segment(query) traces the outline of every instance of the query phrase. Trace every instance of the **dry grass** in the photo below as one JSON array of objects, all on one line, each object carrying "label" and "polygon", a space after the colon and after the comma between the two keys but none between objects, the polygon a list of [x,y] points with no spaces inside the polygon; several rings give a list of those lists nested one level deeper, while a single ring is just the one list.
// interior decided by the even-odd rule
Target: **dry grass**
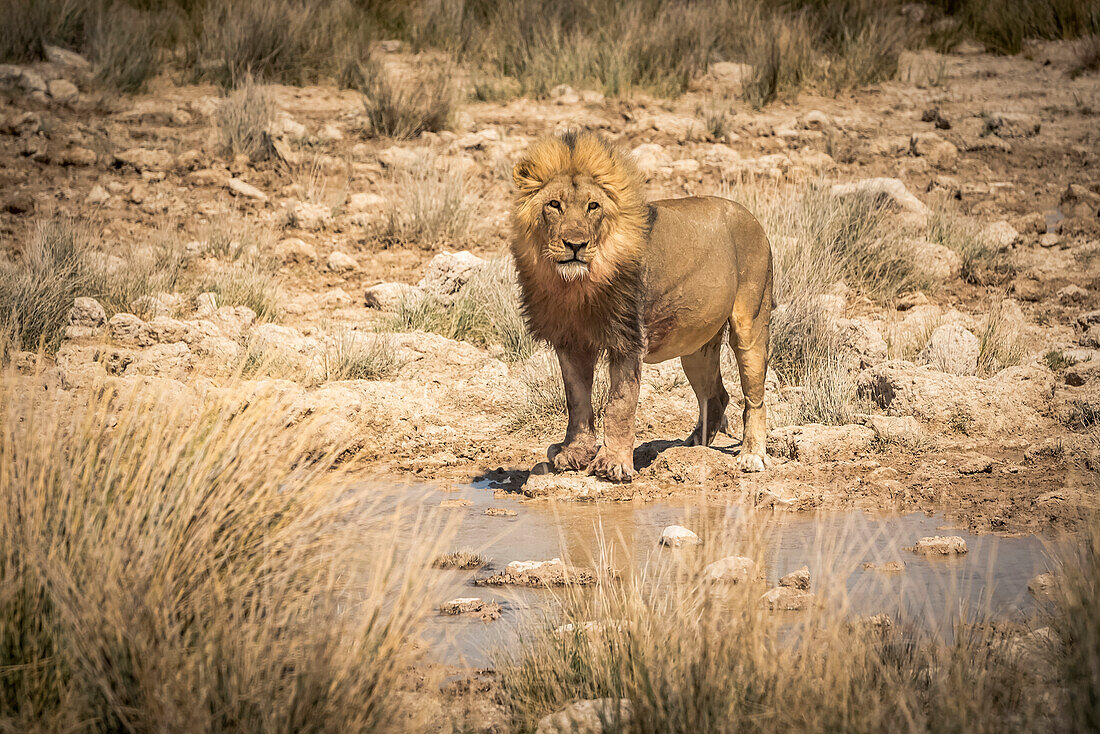
[{"label": "dry grass", "polygon": [[396,331],[427,331],[485,346],[498,346],[501,351],[501,358],[511,362],[527,358],[534,350],[534,342],[528,332],[518,301],[518,284],[510,261],[502,260],[492,263],[475,274],[461,291],[448,301],[430,297],[417,297],[400,303],[391,326]]},{"label": "dry grass", "polygon": [[216,272],[210,273],[199,280],[197,288],[199,292],[211,292],[215,294],[218,306],[246,306],[256,313],[257,319],[261,321],[272,321],[277,319],[280,313],[283,296],[271,268],[261,263],[233,264]]},{"label": "dry grass", "polygon": [[1071,76],[1077,76],[1089,72],[1095,72],[1100,70],[1100,33],[1094,33],[1080,39],[1075,45],[1076,59],[1071,72]]},{"label": "dry grass", "polygon": [[182,246],[173,233],[160,233],[147,246],[124,249],[121,262],[101,255],[91,259],[85,293],[80,294],[94,296],[103,306],[108,316],[121,312],[128,312],[143,317],[150,315],[144,310],[149,299],[164,293],[174,293],[185,279],[185,260]]},{"label": "dry grass", "polygon": [[321,356],[320,381],[325,382],[349,380],[376,380],[391,376],[398,370],[401,365],[391,336],[387,334],[366,334],[348,331],[337,336],[327,347]]},{"label": "dry grass", "polygon": [[0,339],[18,349],[55,351],[60,342],[75,297],[85,295],[92,279],[89,256],[91,236],[86,227],[71,220],[58,219],[38,222],[18,261],[0,265]]},{"label": "dry grass", "polygon": [[1020,364],[1025,353],[1020,342],[1019,323],[1012,317],[1006,315],[1004,302],[1000,301],[993,305],[983,319],[977,331],[979,342],[978,375],[989,376],[1003,369]]},{"label": "dry grass", "polygon": [[424,71],[420,78],[396,79],[385,67],[378,57],[371,56],[360,67],[357,86],[362,94],[368,132],[373,135],[403,139],[414,138],[424,132],[437,132],[448,129],[451,125],[457,94],[450,69],[445,66],[431,71]]},{"label": "dry grass", "polygon": [[409,637],[431,597],[430,575],[423,573],[449,533],[385,512],[371,520],[368,501],[347,491],[347,480],[331,468],[335,453],[318,456],[309,443],[315,426],[307,422],[286,431],[287,405],[232,390],[226,398],[189,401],[153,392],[119,396],[107,391],[92,395],[89,404],[31,403],[43,390],[27,390],[14,378],[6,376],[0,388],[0,687],[0,727],[6,731],[394,731],[409,722],[398,693],[413,655]]},{"label": "dry grass", "polygon": [[982,237],[978,223],[962,214],[957,205],[945,198],[931,202],[932,213],[926,235],[929,241],[946,246],[958,254],[961,262],[961,277],[969,283],[980,285],[992,285],[1004,283],[1014,275],[1014,268],[1008,254],[993,247]]},{"label": "dry grass", "polygon": [[[605,583],[588,595],[564,592],[562,616],[556,611],[524,632],[521,644],[498,652],[497,666],[515,729],[532,732],[540,718],[575,700],[594,698],[629,699],[633,713],[631,723],[610,722],[609,730],[637,732],[744,732],[889,731],[922,732],[1086,731],[1094,729],[1100,709],[1100,639],[1095,612],[1100,571],[1095,531],[1092,543],[1084,548],[1068,573],[1072,591],[1054,613],[1057,641],[1050,648],[1017,636],[1021,628],[996,621],[984,613],[956,612],[947,641],[918,623],[887,616],[853,621],[845,615],[844,583],[819,570],[813,584],[819,605],[799,614],[764,611],[758,604],[762,583],[715,584],[701,581],[702,564],[729,553],[728,543],[707,541],[701,552],[679,557],[672,571],[658,573],[651,562],[638,574],[619,583]],[[558,632],[562,624],[572,624],[573,633]],[[739,528],[731,537],[752,535]],[[1052,669],[1056,680],[1043,677]]]},{"label": "dry grass", "polygon": [[245,155],[255,162],[268,158],[271,146],[269,131],[274,120],[275,106],[270,94],[261,86],[248,77],[219,104],[215,117],[215,122],[222,147],[230,156]]},{"label": "dry grass", "polygon": [[461,550],[436,557],[432,563],[432,567],[440,569],[453,569],[468,570],[481,568],[489,563],[489,559],[479,553],[469,550]]},{"label": "dry grass", "polygon": [[[533,355],[521,366],[519,374],[524,390],[509,407],[509,431],[527,431],[538,434],[558,431],[568,414],[565,390],[559,364],[554,352],[543,350]],[[605,364],[597,364],[592,397],[597,423],[601,422],[609,393],[609,382]]]},{"label": "dry grass", "polygon": [[441,160],[431,153],[425,153],[410,164],[397,166],[388,174],[395,195],[387,203],[385,223],[379,235],[388,244],[429,248],[461,239],[468,229],[471,219],[473,202],[467,193],[467,177],[461,162]]},{"label": "dry grass", "polygon": [[100,3],[101,10],[92,14],[85,32],[86,52],[95,69],[96,80],[106,88],[132,94],[144,91],[149,80],[160,71],[164,41],[162,29],[163,15],[138,10],[124,2]]}]

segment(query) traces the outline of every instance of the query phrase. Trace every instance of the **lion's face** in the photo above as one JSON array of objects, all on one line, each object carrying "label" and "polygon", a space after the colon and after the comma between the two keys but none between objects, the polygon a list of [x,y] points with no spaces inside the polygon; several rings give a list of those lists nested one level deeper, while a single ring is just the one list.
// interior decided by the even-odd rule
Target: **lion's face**
[{"label": "lion's face", "polygon": [[549,182],[538,195],[540,211],[539,228],[543,245],[540,255],[552,264],[564,280],[571,281],[587,277],[593,259],[598,257],[608,207],[611,203],[605,191],[587,176],[560,175]]}]

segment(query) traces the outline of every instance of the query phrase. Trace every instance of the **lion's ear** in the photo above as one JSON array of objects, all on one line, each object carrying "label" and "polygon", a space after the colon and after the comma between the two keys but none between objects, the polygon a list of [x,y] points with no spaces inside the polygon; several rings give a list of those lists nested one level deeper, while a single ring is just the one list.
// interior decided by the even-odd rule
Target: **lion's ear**
[{"label": "lion's ear", "polygon": [[513,182],[517,191],[525,192],[538,187],[539,183],[535,177],[531,174],[531,162],[529,158],[524,158],[517,163],[513,169]]}]

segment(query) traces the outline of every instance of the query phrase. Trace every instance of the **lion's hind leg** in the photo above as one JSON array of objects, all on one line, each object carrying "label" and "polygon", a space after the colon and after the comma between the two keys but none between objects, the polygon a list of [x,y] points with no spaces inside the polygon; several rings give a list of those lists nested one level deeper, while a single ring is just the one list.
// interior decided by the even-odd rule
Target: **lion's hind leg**
[{"label": "lion's hind leg", "polygon": [[766,453],[766,410],[764,401],[766,373],[768,368],[771,301],[771,285],[770,280],[766,285],[758,310],[738,300],[730,320],[730,344],[735,354],[745,403],[743,416],[744,436],[738,462],[742,471],[751,472],[764,471],[771,462]]},{"label": "lion's hind leg", "polygon": [[689,445],[696,446],[700,445],[709,446],[719,431],[727,431],[726,408],[729,402],[729,396],[723,385],[720,366],[721,346],[724,334],[720,333],[695,353],[682,356],[681,361],[685,374],[695,393],[699,404],[699,417],[695,428],[685,441]]}]

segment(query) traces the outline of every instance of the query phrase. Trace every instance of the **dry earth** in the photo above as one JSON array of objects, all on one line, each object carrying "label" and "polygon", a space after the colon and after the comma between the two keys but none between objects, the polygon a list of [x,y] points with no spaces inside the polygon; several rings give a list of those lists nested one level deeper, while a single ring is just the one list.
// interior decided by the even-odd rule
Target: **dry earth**
[{"label": "dry earth", "polygon": [[[156,384],[197,398],[209,388],[281,393],[302,413],[330,415],[328,440],[351,444],[364,472],[449,484],[485,479],[502,491],[578,499],[641,499],[700,492],[718,502],[744,501],[788,511],[861,507],[879,510],[940,510],[975,531],[1020,532],[1070,526],[1100,505],[1100,176],[1100,80],[1095,72],[1070,78],[1070,44],[1050,42],[1012,58],[973,53],[905,54],[898,80],[834,99],[808,95],[755,112],[735,102],[724,143],[708,140],[702,107],[732,96],[737,82],[722,63],[676,102],[638,97],[618,101],[563,88],[548,102],[466,103],[454,131],[399,142],[365,136],[359,95],[331,87],[272,87],[279,115],[271,137],[290,165],[229,158],[219,146],[214,120],[221,99],[213,86],[179,86],[161,77],[144,96],[110,100],[93,91],[77,60],[0,68],[0,236],[6,256],[16,260],[36,222],[61,214],[88,220],[119,274],[167,234],[184,244],[189,278],[234,267],[228,251],[273,258],[282,295],[278,320],[264,323],[252,310],[181,292],[134,305],[140,316],[112,316],[82,301],[59,353],[35,368],[33,354],[16,357],[29,385],[56,400],[80,400],[94,384],[110,381],[122,392]],[[916,198],[951,197],[1007,253],[1016,272],[1003,278],[960,279],[956,262],[939,288],[888,309],[839,287],[834,314],[867,339],[854,347],[864,368],[856,380],[872,411],[850,426],[776,426],[768,440],[777,465],[761,476],[736,473],[737,441],[725,437],[711,450],[680,445],[695,422],[695,400],[676,362],[647,367],[638,420],[637,479],[629,485],[602,484],[580,477],[527,476],[564,427],[564,417],[522,432],[511,429],[513,406],[525,390],[521,365],[506,363],[501,352],[420,332],[392,336],[400,367],[384,380],[323,381],[315,366],[338,334],[384,330],[391,317],[364,297],[378,283],[416,283],[431,271],[426,288],[453,290],[468,276],[468,261],[417,247],[387,247],[374,233],[403,192],[391,173],[425,150],[465,169],[474,221],[469,234],[450,247],[490,260],[507,251],[510,161],[533,139],[572,126],[598,129],[638,155],[652,198],[718,192],[724,179],[755,182],[778,189],[809,181],[852,182],[875,177],[898,178]],[[990,304],[1006,297],[1005,314],[1021,333],[1023,362],[989,376],[953,373],[890,358],[886,340],[900,330],[950,323],[975,332]],[[231,378],[248,344],[267,343],[300,367],[298,380]],[[773,381],[768,399],[777,419],[795,391]],[[1052,370],[1043,357],[1053,350],[1071,359]],[[222,253],[210,244],[219,231],[235,242]],[[388,54],[393,66],[419,63],[398,51]]]}]

